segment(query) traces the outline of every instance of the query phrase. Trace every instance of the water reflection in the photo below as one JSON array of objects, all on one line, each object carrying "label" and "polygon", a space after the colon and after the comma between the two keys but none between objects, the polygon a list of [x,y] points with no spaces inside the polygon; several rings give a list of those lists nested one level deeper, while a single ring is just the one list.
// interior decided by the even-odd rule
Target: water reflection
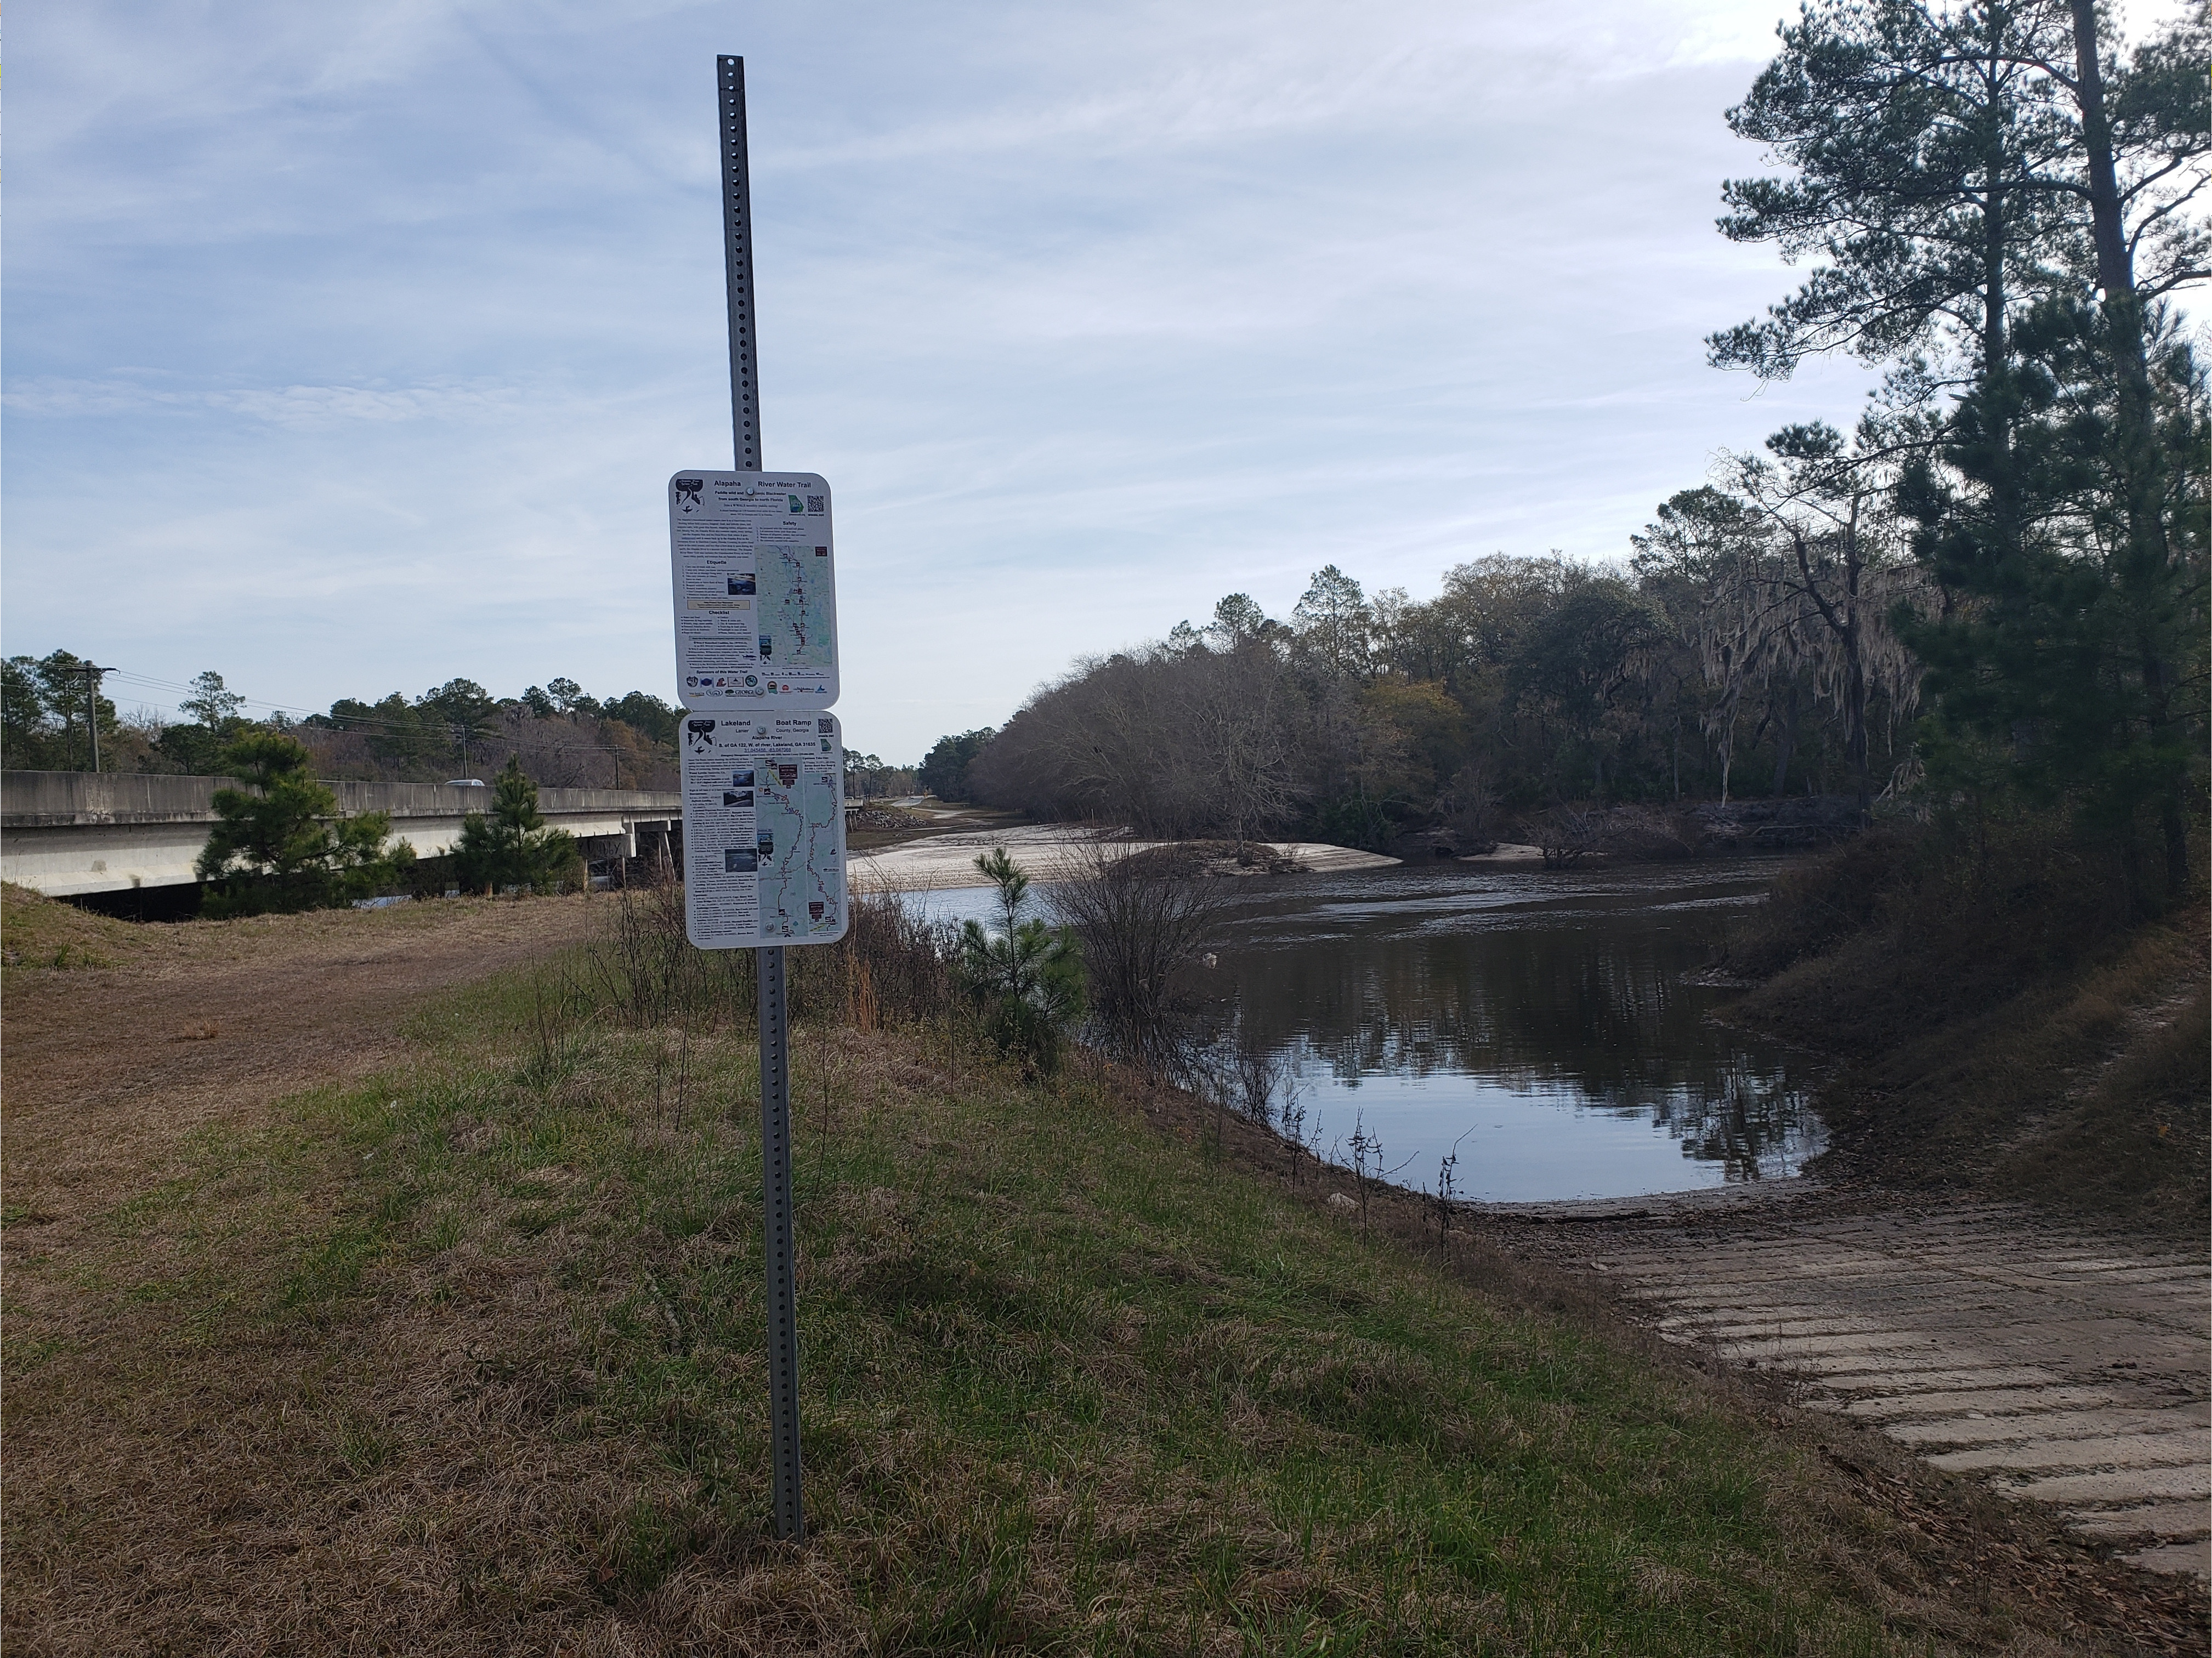
[{"label": "water reflection", "polygon": [[[1205,976],[1220,1040],[1273,1065],[1283,1080],[1274,1103],[1303,1115],[1302,1134],[1323,1158],[1347,1163],[1355,1132],[1380,1141],[1382,1163],[1401,1183],[1433,1190],[1441,1159],[1455,1154],[1455,1186],[1460,1195],[1500,1202],[1630,1196],[1790,1175],[1820,1147],[1820,1127],[1805,1104],[1808,1058],[1706,1018],[1720,993],[1685,981],[1705,964],[1720,927],[1765,889],[1777,867],[1771,859],[1553,872],[1522,867],[1406,866],[1340,875],[1255,878],[1242,885],[1218,965]],[[931,912],[952,919],[986,913],[987,891],[919,895]]]},{"label": "water reflection", "polygon": [[1500,1201],[1632,1195],[1792,1174],[1819,1144],[1803,1096],[1802,1057],[1707,1020],[1717,993],[1685,981],[1705,961],[1719,925],[1765,888],[1771,862],[1565,872],[1456,865],[1255,883],[1216,969],[1237,1046],[1278,1060],[1316,1149],[1340,1162],[1356,1131],[1381,1140],[1382,1162],[1407,1185],[1434,1186],[1439,1161],[1456,1150],[1455,1184],[1464,1194]]}]

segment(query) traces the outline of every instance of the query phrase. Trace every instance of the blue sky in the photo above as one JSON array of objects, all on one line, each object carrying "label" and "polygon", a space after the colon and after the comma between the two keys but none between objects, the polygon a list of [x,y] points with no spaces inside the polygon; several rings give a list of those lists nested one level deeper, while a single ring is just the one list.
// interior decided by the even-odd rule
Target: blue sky
[{"label": "blue sky", "polygon": [[1722,178],[1763,169],[1721,119],[1772,51],[1773,2],[1397,3],[666,4],[34,1],[12,16],[5,325],[5,652],[70,648],[126,671],[109,688],[125,709],[209,667],[258,701],[306,709],[468,675],[504,695],[565,673],[598,694],[672,690],[664,481],[673,470],[730,463],[715,145],[714,53],[748,58],[768,464],[824,473],[836,493],[844,724],[854,747],[912,760],[939,733],[998,722],[1075,657],[1157,636],[1239,589],[1282,615],[1322,563],[1425,597],[1450,563],[1493,551],[1617,559],[1657,502],[1789,419],[1849,416],[1868,379],[1842,364],[1766,390],[1703,366],[1702,336],[1756,313],[1796,280],[1767,250],[1731,246],[1711,228]]}]

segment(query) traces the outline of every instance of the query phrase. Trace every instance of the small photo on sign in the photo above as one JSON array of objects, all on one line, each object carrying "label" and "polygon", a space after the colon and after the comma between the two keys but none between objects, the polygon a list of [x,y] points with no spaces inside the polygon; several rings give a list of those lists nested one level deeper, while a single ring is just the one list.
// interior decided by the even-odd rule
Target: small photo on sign
[{"label": "small photo on sign", "polygon": [[751,596],[757,593],[757,581],[755,574],[749,573],[730,574],[727,578],[727,595],[732,596]]},{"label": "small photo on sign", "polygon": [[753,787],[755,780],[753,769],[747,768],[732,771],[731,786],[737,789],[750,789]]},{"label": "small photo on sign", "polygon": [[756,872],[757,869],[757,858],[755,851],[738,848],[730,848],[724,851],[726,873]]},{"label": "small photo on sign", "polygon": [[775,847],[773,837],[768,835],[761,835],[757,841],[757,852],[759,856],[764,858],[773,857]]},{"label": "small photo on sign", "polygon": [[754,804],[754,794],[751,791],[725,791],[722,797],[722,804],[726,808],[751,807]]}]

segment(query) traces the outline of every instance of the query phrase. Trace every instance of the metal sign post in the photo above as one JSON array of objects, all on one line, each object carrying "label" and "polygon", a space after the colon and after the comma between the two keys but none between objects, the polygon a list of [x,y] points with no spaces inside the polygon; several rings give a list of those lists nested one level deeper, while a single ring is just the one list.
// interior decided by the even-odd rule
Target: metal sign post
[{"label": "metal sign post", "polygon": [[[757,951],[768,1334],[773,1469],[772,1523],[778,1538],[803,1541],[795,1281],[795,1245],[792,1196],[787,1005],[784,947],[775,944]],[[758,401],[748,155],[743,58],[723,55],[718,58],[728,327],[735,465],[739,471],[763,471]]]},{"label": "metal sign post", "polygon": [[729,351],[732,395],[735,463],[738,471],[763,471],[756,367],[757,362],[745,99],[743,57],[718,57]]},{"label": "metal sign post", "polygon": [[763,1176],[763,1232],[769,1334],[770,1431],[773,1467],[771,1521],[776,1536],[796,1542],[804,1540],[796,1312],[794,1218],[791,1187],[791,1145],[788,1070],[788,1016],[783,946],[757,951]]},{"label": "metal sign post", "polygon": [[830,488],[816,473],[767,474],[761,440],[743,58],[717,58],[735,471],[689,469],[667,484],[683,808],[686,935],[693,947],[757,951],[763,1160],[764,1257],[773,1470],[772,1524],[778,1537],[804,1540],[785,944],[834,944],[848,926],[842,726],[829,711],[839,691]]}]

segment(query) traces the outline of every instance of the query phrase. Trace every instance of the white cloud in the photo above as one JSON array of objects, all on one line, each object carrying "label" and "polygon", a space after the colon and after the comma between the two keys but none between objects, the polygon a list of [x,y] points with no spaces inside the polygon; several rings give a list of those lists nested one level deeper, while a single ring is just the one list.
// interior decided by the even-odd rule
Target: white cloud
[{"label": "white cloud", "polygon": [[9,383],[0,404],[20,416],[62,418],[138,415],[159,411],[213,411],[235,414],[272,425],[317,429],[355,422],[483,421],[515,417],[524,396],[518,388],[489,381],[395,386],[297,386],[180,390],[135,379],[74,380],[55,376],[38,376]]},{"label": "white cloud", "polygon": [[1449,562],[1498,549],[1616,557],[1658,501],[1786,419],[1849,410],[1864,377],[1841,365],[1765,392],[1703,367],[1700,338],[1788,291],[1793,273],[1713,234],[1719,179],[1759,165],[1720,120],[1767,53],[1786,0],[1466,5],[1436,0],[1127,0],[1066,9],[976,0],[727,10],[702,4],[339,0],[321,7],[81,0],[16,20],[11,64],[7,649],[77,648],[177,683],[210,665],[252,695],[301,707],[467,674],[505,691],[566,671],[602,693],[667,685],[664,478],[728,455],[712,75],[717,49],[748,52],[769,459],[823,471],[837,489],[848,730],[860,748],[911,758],[939,731],[993,722],[1075,655],[1155,635],[1237,588],[1283,611],[1322,562],[1426,592]]}]

